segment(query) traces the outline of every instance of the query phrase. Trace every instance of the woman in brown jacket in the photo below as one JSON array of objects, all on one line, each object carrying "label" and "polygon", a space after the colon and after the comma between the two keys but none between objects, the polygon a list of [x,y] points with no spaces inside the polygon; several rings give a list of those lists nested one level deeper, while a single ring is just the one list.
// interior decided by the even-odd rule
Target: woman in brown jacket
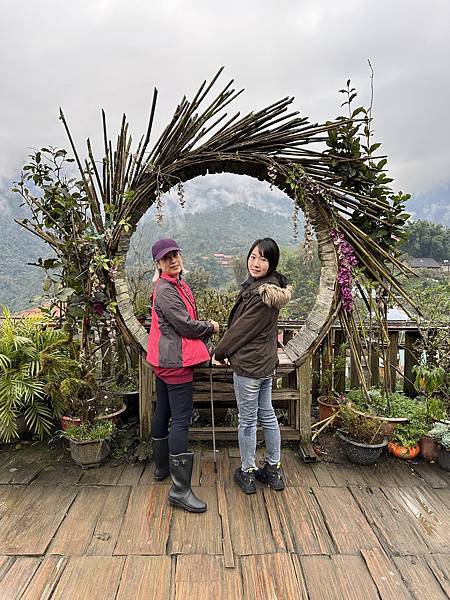
[{"label": "woman in brown jacket", "polygon": [[[255,478],[278,490],[282,490],[284,486],[283,473],[281,467],[281,439],[279,425],[273,408],[271,395],[272,387],[272,378],[278,362],[277,349],[277,326],[279,311],[290,300],[291,292],[287,285],[287,279],[276,271],[279,259],[279,247],[271,237],[254,241],[247,256],[248,277],[244,283],[229,317],[228,329],[216,348],[215,355],[220,362],[228,359],[233,369],[234,385],[239,414],[238,435],[241,458],[241,466],[235,472],[234,479],[246,494],[250,494],[256,491]],[[266,443],[267,457],[263,468],[259,469],[255,465],[256,442],[256,430],[258,420],[262,426]]]}]

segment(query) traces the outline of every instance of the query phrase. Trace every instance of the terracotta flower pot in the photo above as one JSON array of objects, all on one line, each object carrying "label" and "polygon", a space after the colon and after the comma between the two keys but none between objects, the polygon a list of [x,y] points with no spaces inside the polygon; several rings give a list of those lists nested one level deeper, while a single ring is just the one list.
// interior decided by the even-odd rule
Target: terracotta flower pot
[{"label": "terracotta flower pot", "polygon": [[428,436],[423,436],[419,441],[420,451],[421,455],[425,460],[430,461],[437,461],[439,457],[439,447],[434,440],[434,439]]},{"label": "terracotta flower pot", "polygon": [[60,417],[60,422],[61,428],[64,432],[65,431],[70,427],[76,426],[80,426],[82,422],[81,418],[78,417],[65,415]]},{"label": "terracotta flower pot", "polygon": [[410,460],[416,458],[420,452],[420,447],[418,443],[410,448],[405,447],[392,441],[388,442],[388,449],[391,454],[400,459]]},{"label": "terracotta flower pot", "polygon": [[319,421],[322,421],[330,417],[334,414],[339,410],[339,404],[331,403],[329,398],[326,396],[319,396],[317,400],[319,407]]}]

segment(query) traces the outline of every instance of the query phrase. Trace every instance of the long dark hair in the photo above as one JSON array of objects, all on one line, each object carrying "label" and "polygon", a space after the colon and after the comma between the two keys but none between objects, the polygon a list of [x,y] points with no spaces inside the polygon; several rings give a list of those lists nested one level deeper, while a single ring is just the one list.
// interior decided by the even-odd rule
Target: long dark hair
[{"label": "long dark hair", "polygon": [[248,253],[247,258],[247,265],[251,254],[256,247],[258,247],[259,251],[264,258],[266,258],[269,264],[268,275],[274,273],[278,265],[279,260],[280,252],[279,248],[276,242],[271,238],[263,238],[255,241],[252,245]]}]

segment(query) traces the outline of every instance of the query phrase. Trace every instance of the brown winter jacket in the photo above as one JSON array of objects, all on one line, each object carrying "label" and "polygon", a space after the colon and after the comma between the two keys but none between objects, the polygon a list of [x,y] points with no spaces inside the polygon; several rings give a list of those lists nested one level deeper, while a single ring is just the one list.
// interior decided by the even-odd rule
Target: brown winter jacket
[{"label": "brown winter jacket", "polygon": [[246,287],[242,289],[230,314],[228,322],[228,329],[216,348],[215,356],[218,361],[228,358],[235,374],[253,378],[264,378],[272,375],[278,363],[277,348],[277,326],[279,310],[288,303],[291,297],[291,287],[281,287],[279,279],[274,273],[263,278],[254,280]]}]

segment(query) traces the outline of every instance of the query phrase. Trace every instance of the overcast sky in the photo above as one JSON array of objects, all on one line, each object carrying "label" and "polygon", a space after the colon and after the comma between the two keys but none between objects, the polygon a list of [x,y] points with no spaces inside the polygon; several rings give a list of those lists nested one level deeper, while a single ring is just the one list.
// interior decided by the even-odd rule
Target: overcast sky
[{"label": "overcast sky", "polygon": [[86,137],[97,138],[100,133],[100,108],[106,108],[111,135],[117,131],[122,111],[126,112],[136,141],[145,129],[153,87],[159,89],[158,129],[165,124],[183,93],[192,94],[203,79],[211,77],[222,64],[226,67],[222,83],[232,78],[247,91],[235,103],[243,111],[261,108],[286,95],[295,95],[294,107],[315,121],[330,119],[341,113],[338,91],[349,77],[358,89],[360,103],[367,103],[370,91],[368,57],[375,70],[375,140],[383,142],[382,150],[389,155],[395,189],[418,193],[448,185],[450,178],[450,130],[448,114],[450,103],[450,0],[221,0],[81,0],[71,1],[41,0],[0,0],[0,177],[16,177],[30,147],[67,144],[58,115],[58,106],[62,106],[78,144],[83,145]]}]

